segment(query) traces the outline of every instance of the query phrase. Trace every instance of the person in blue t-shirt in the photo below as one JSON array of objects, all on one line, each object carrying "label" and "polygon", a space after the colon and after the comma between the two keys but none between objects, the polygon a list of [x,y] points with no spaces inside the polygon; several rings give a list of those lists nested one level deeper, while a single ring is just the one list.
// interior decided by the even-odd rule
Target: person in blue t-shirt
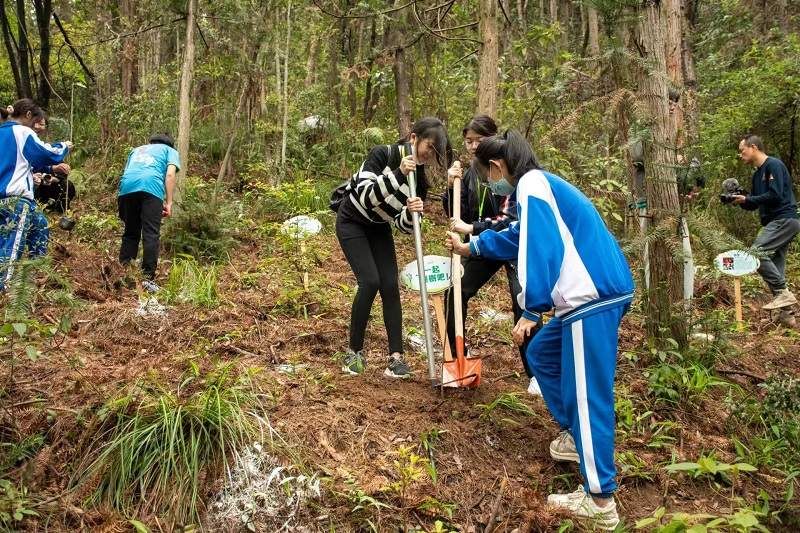
[{"label": "person in blue t-shirt", "polygon": [[133,149],[128,158],[120,183],[118,197],[119,215],[125,226],[121,244],[119,259],[124,266],[137,258],[140,239],[143,247],[142,272],[145,279],[143,285],[147,290],[154,291],[159,289],[154,283],[159,253],[161,218],[171,216],[173,197],[177,172],[180,167],[179,153],[174,148],[174,141],[167,133],[151,136],[148,144]]}]

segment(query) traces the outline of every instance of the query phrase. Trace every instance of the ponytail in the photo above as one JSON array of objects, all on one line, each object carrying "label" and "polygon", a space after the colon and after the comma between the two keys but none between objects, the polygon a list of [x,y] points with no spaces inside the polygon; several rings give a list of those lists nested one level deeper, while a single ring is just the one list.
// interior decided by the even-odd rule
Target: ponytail
[{"label": "ponytail", "polygon": [[6,107],[0,107],[0,118],[4,121],[8,119],[10,115],[14,112],[14,107],[10,105]]},{"label": "ponytail", "polygon": [[15,119],[26,116],[30,112],[33,119],[41,119],[46,117],[45,113],[31,98],[25,98],[15,101],[14,104],[0,111],[0,115],[5,119],[9,117]]},{"label": "ponytail", "polygon": [[526,139],[517,130],[507,130],[504,134],[486,138],[480,143],[476,151],[475,158],[478,165],[485,172],[487,171],[491,160],[504,160],[513,178],[518,180],[528,171],[541,168],[532,149]]}]

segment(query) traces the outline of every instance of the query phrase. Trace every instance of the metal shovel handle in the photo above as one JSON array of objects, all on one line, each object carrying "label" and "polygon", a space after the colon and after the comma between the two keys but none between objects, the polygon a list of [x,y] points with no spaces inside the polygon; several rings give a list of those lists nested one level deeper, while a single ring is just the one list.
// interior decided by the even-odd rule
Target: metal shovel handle
[{"label": "metal shovel handle", "polygon": [[[421,231],[421,226],[419,213],[412,212],[412,221],[419,280],[420,278],[420,288],[421,302],[423,314],[424,330],[428,364],[429,378],[432,386],[437,387],[438,381],[434,352],[430,313],[427,292]],[[416,176],[414,171],[409,173],[408,178],[410,197],[416,197]],[[413,144],[412,146],[412,155],[414,155]]]}]

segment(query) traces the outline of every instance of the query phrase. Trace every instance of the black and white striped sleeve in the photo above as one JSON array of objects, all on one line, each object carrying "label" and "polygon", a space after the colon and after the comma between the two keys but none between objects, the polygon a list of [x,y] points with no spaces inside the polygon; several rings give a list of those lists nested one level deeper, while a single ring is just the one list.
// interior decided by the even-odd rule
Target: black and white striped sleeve
[{"label": "black and white striped sleeve", "polygon": [[401,231],[405,233],[411,233],[411,214],[407,212],[406,203],[409,196],[409,187],[406,178],[398,169],[387,169],[389,154],[386,146],[376,146],[369,154],[358,174],[354,193],[360,205],[367,211],[373,213],[382,220],[392,223]]}]

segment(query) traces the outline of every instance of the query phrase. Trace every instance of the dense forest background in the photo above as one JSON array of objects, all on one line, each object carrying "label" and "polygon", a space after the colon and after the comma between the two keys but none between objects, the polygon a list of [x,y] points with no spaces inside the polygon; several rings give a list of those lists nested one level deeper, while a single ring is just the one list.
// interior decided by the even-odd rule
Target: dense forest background
[{"label": "dense forest background", "polygon": [[[420,117],[432,115],[445,121],[457,156],[465,156],[460,129],[479,111],[526,135],[544,167],[569,179],[591,198],[623,246],[637,274],[638,300],[623,329],[617,411],[624,528],[703,531],[798,530],[796,487],[800,468],[798,332],[778,327],[759,307],[767,292],[756,275],[742,279],[748,325],[739,330],[732,319],[731,282],[713,271],[712,258],[728,248],[748,248],[759,227],[756,215],[719,203],[720,183],[734,176],[747,188],[752,171],[738,160],[737,145],[744,133],[757,133],[796,178],[800,173],[800,4],[795,0],[312,0],[307,2],[239,0],[2,0],[0,4],[0,104],[31,96],[50,113],[47,141],[74,140],[70,179],[78,189],[73,233],[53,229],[52,260],[28,265],[4,306],[0,432],[0,528],[123,531],[210,529],[397,530],[569,530],[579,526],[534,506],[553,484],[567,489],[575,474],[518,460],[553,437],[543,404],[519,397],[518,362],[506,335],[482,317],[469,327],[477,348],[498,354],[483,388],[473,396],[441,397],[418,383],[387,389],[373,376],[361,384],[339,380],[332,354],[343,346],[353,283],[330,229],[329,194],[356,170],[371,146],[396,141]],[[130,149],[165,130],[175,136],[182,160],[176,214],[163,226],[165,318],[142,320],[114,262],[121,225],[115,214],[118,181]],[[234,452],[248,461],[245,470],[273,473],[288,499],[265,499],[226,465]],[[428,252],[443,253],[444,218],[435,197],[446,189],[442,169],[438,171],[423,228]],[[295,214],[316,214],[327,226],[322,235],[304,247],[280,234],[279,223]],[[197,461],[185,467],[150,460],[176,442],[179,426]],[[144,457],[129,454],[139,422],[163,429]],[[696,267],[693,305],[685,305],[683,287],[688,244]],[[800,247],[795,241],[789,253],[789,286],[798,287]],[[407,325],[419,322],[419,300],[404,294]],[[488,289],[476,308],[499,305]],[[204,411],[211,393],[225,408]],[[275,455],[259,460],[255,440]],[[194,428],[205,428],[208,441],[195,441]],[[401,260],[412,260],[411,246],[402,245]],[[465,471],[460,457],[481,463]],[[311,271],[311,286],[296,273]]]}]

